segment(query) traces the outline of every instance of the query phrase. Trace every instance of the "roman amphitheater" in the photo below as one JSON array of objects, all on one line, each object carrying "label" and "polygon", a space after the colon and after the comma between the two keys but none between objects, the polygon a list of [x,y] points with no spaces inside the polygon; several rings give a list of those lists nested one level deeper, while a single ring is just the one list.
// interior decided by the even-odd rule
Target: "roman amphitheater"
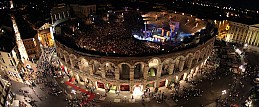
[{"label": "roman amphitheater", "polygon": [[[61,34],[55,35],[55,39],[57,55],[60,59],[61,65],[64,69],[62,70],[67,73],[72,78],[74,78],[77,84],[94,87],[98,89],[107,89],[117,91],[126,91],[134,93],[142,92],[147,88],[153,89],[156,88],[173,86],[181,81],[187,81],[197,74],[197,73],[206,63],[206,61],[212,52],[215,38],[215,32],[213,24],[207,20],[199,19],[191,15],[160,12],[151,12],[143,14],[142,15],[143,20],[147,20],[148,24],[157,22],[162,19],[173,18],[174,21],[180,23],[180,30],[189,34],[193,38],[190,42],[180,43],[180,45],[172,46],[168,46],[171,48],[164,48],[166,44],[153,43],[153,42],[137,40],[133,38],[131,33],[124,26],[119,24],[122,21],[127,21],[125,20],[121,20],[121,13],[115,21],[114,20],[115,25],[105,25],[101,27],[96,26],[92,29],[99,29],[88,33],[81,25],[75,28],[77,26],[77,22],[71,21],[65,22],[61,27]],[[151,44],[157,46],[158,48],[149,47]],[[107,20],[108,15],[105,15],[103,19]],[[128,13],[124,13],[122,17],[126,17]],[[125,35],[127,37],[131,36],[132,38],[124,39]],[[92,25],[86,23],[87,27]],[[209,25],[213,27],[206,27]],[[107,22],[112,24],[113,22]]]}]

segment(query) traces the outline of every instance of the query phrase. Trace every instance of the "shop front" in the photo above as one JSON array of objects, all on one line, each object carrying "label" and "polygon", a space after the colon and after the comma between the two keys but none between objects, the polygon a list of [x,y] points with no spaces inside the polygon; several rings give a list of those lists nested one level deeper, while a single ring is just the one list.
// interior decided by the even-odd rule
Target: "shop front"
[{"label": "shop front", "polygon": [[105,89],[105,87],[104,83],[98,82],[97,83],[97,88]]},{"label": "shop front", "polygon": [[121,85],[120,86],[120,90],[123,91],[130,91],[130,87],[129,84],[123,84]]}]

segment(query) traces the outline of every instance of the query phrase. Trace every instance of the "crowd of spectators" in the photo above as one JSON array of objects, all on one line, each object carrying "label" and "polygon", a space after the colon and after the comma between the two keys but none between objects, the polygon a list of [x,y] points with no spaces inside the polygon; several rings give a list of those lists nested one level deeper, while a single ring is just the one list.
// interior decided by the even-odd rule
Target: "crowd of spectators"
[{"label": "crowd of spectators", "polygon": [[79,40],[77,45],[84,48],[88,50],[93,50],[106,53],[114,53],[130,55],[135,55],[141,53],[154,53],[159,52],[159,49],[150,48],[145,45],[145,42],[139,41],[134,39],[131,35],[131,31],[127,29],[120,23],[115,23],[111,24],[108,24],[104,26],[97,26],[93,28],[95,29],[91,35],[87,35],[81,34],[84,36],[81,36]]},{"label": "crowd of spectators", "polygon": [[128,18],[131,16],[125,13],[123,18],[128,19],[121,22],[112,22],[108,20],[104,23],[100,24],[95,24],[95,23],[88,25],[80,22],[78,22],[80,20],[71,20],[76,22],[69,22],[74,24],[75,25],[68,24],[64,24],[62,27],[62,32],[64,37],[68,37],[69,39],[73,39],[69,41],[74,41],[75,45],[79,48],[106,54],[107,55],[115,55],[138,56],[159,54],[167,52],[176,51],[174,50],[181,48],[186,45],[181,45],[177,47],[165,48],[161,44],[151,43],[147,41],[142,41],[135,39],[132,35],[132,31],[140,26],[140,22],[142,21],[138,21],[138,15],[133,15],[132,19]]}]

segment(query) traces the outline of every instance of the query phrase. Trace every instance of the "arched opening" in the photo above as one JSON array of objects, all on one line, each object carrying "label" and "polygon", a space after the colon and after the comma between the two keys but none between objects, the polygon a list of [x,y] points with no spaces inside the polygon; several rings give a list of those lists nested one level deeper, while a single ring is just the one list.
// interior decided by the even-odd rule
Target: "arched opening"
[{"label": "arched opening", "polygon": [[120,79],[123,80],[130,80],[130,69],[129,65],[125,64],[121,64],[121,68],[120,72],[121,70],[120,75]]},{"label": "arched opening", "polygon": [[192,66],[195,66],[199,60],[200,52],[198,51],[196,51],[194,55],[194,57],[193,61]]},{"label": "arched opening", "polygon": [[139,79],[143,78],[143,68],[142,64],[138,63],[140,64],[136,64],[134,67],[134,79]]},{"label": "arched opening", "polygon": [[183,70],[184,66],[186,61],[184,60],[186,60],[184,56],[178,56],[175,60],[175,70],[176,68],[175,72],[178,72]]},{"label": "arched opening", "polygon": [[70,61],[69,56],[67,52],[64,52],[63,56],[64,58],[64,62],[68,64],[71,64],[69,63]]},{"label": "arched opening", "polygon": [[75,55],[71,55],[70,57],[73,65],[75,67],[73,68],[79,69],[77,58]]},{"label": "arched opening", "polygon": [[184,63],[184,68],[182,69],[186,69],[188,66],[189,61],[190,57],[188,54],[186,57],[186,59]]},{"label": "arched opening", "polygon": [[83,71],[87,71],[89,67],[89,64],[87,60],[83,58],[79,58],[81,59],[79,66],[80,64],[80,70]]},{"label": "arched opening", "polygon": [[148,73],[149,77],[155,77],[157,73],[157,68],[152,67],[152,68],[149,69]]},{"label": "arched opening", "polygon": [[168,75],[169,73],[169,65],[167,64],[163,64],[162,69],[161,75],[164,76],[164,75]]},{"label": "arched opening", "polygon": [[205,49],[202,49],[202,50],[199,57],[199,61],[201,61],[203,58],[205,53]]},{"label": "arched opening", "polygon": [[66,64],[71,65],[71,62],[69,58],[69,55],[66,55],[66,60],[67,58],[66,62],[67,60]]},{"label": "arched opening", "polygon": [[101,76],[102,75],[101,72],[101,64],[99,62],[95,61],[93,61],[93,74],[97,76]]},{"label": "arched opening", "polygon": [[185,64],[185,68],[192,67],[192,64],[194,59],[193,55],[194,56],[192,53],[188,53],[188,55],[186,57]]},{"label": "arched opening", "polygon": [[170,69],[169,68],[170,64],[170,60],[168,59],[164,61],[162,67],[161,76],[165,75],[169,75],[169,71]]},{"label": "arched opening", "polygon": [[75,58],[74,63],[74,68],[79,69],[79,63]]},{"label": "arched opening", "polygon": [[62,53],[60,53],[60,56],[61,60],[65,62],[64,54]]},{"label": "arched opening", "polygon": [[110,63],[105,63],[105,67],[104,65],[105,69],[104,67],[105,71],[106,78],[115,78],[115,68],[114,64]]},{"label": "arched opening", "polygon": [[175,65],[174,72],[178,72],[179,70],[179,68],[180,58],[176,58],[175,61]]},{"label": "arched opening", "polygon": [[158,59],[154,59],[150,61],[149,64],[148,76],[151,77],[155,77],[157,75],[159,62]]}]

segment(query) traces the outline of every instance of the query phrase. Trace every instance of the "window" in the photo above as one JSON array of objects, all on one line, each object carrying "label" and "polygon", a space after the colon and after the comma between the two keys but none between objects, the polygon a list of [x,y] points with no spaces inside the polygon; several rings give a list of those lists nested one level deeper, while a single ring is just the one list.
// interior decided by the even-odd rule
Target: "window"
[{"label": "window", "polygon": [[2,62],[5,63],[4,59],[2,57]]},{"label": "window", "polygon": [[13,57],[13,61],[16,66],[16,62],[14,58]]},{"label": "window", "polygon": [[12,65],[13,67],[14,65],[12,61],[11,59],[10,61]]}]

